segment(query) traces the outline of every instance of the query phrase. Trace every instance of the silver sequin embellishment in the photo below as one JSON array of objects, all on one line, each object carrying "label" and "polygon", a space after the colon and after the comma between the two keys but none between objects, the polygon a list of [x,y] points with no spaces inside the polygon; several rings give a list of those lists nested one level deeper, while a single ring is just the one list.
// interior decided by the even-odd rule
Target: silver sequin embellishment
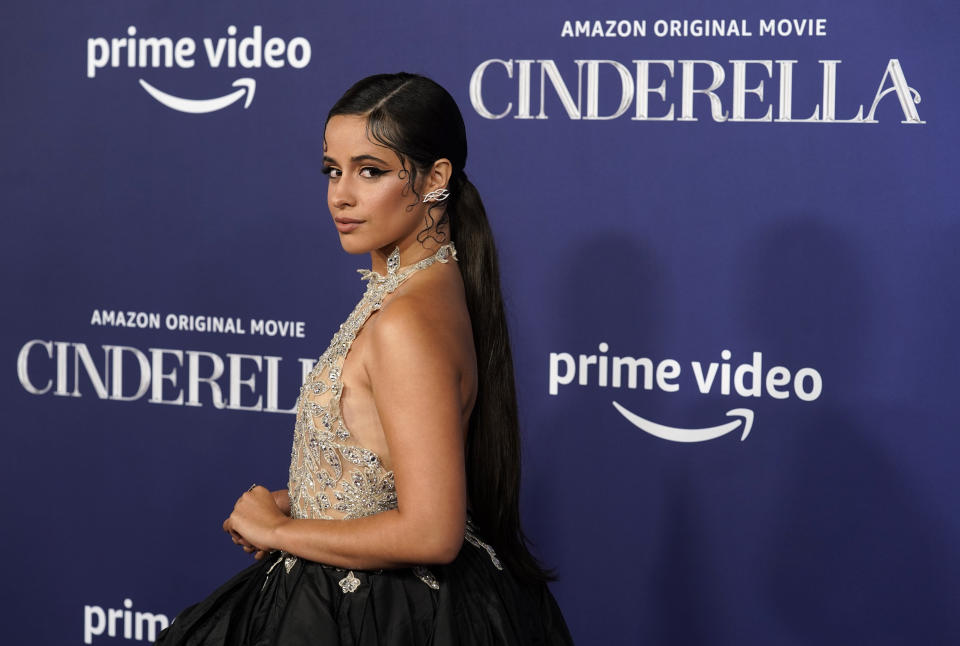
[{"label": "silver sequin embellishment", "polygon": [[423,582],[434,590],[439,590],[440,586],[435,576],[430,571],[430,570],[423,566],[414,566],[412,569],[413,573]]},{"label": "silver sequin embellishment", "polygon": [[274,570],[284,559],[283,552],[274,563],[270,566],[265,574],[264,580],[261,588],[261,592],[265,589],[269,580],[270,575]]},{"label": "silver sequin embellishment", "polygon": [[394,274],[399,269],[400,263],[400,254],[399,247],[396,247],[392,253],[388,256],[387,262],[388,274]]},{"label": "silver sequin embellishment", "polygon": [[298,399],[288,485],[292,518],[348,519],[361,517],[397,508],[397,500],[393,472],[384,468],[382,461],[376,453],[357,444],[341,418],[340,399],[344,386],[341,380],[343,365],[352,343],[370,315],[381,307],[383,299],[413,274],[438,262],[445,263],[457,258],[454,245],[441,246],[435,254],[405,268],[400,267],[399,250],[395,250],[388,259],[386,276],[367,270],[359,270],[367,285],[363,297],[334,335],[329,346],[319,358],[305,380]]},{"label": "silver sequin embellishment", "polygon": [[351,570],[347,575],[339,581],[339,585],[344,593],[352,593],[358,588],[361,582],[354,574]]},{"label": "silver sequin embellishment", "polygon": [[[367,281],[366,291],[347,319],[333,336],[330,344],[314,365],[301,388],[297,404],[288,486],[292,518],[350,519],[362,517],[397,508],[397,497],[393,472],[385,469],[377,453],[356,444],[341,415],[340,399],[344,386],[341,380],[343,364],[352,343],[368,318],[381,307],[383,299],[414,273],[438,262],[445,263],[457,258],[455,247],[448,243],[434,254],[404,269],[400,268],[399,249],[388,258],[386,277],[369,270],[360,270],[362,278]],[[416,566],[412,572],[433,589],[439,589],[439,581],[426,567]],[[344,593],[354,592],[362,582],[351,571],[338,582]],[[295,555],[284,554],[282,558],[286,572],[290,572],[299,560]]]},{"label": "silver sequin embellishment", "polygon": [[467,528],[465,534],[465,540],[476,547],[483,549],[487,552],[494,566],[499,570],[503,570],[503,567],[494,550],[490,545],[480,540],[475,534],[473,525],[468,520]]}]

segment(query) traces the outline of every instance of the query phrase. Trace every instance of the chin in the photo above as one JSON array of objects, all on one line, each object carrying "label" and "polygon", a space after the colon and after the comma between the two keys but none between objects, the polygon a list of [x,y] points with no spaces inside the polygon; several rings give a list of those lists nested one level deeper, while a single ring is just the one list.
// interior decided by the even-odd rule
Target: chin
[{"label": "chin", "polygon": [[341,245],[344,251],[352,255],[356,255],[368,253],[372,252],[372,247],[356,237],[348,234],[340,234],[339,236]]}]

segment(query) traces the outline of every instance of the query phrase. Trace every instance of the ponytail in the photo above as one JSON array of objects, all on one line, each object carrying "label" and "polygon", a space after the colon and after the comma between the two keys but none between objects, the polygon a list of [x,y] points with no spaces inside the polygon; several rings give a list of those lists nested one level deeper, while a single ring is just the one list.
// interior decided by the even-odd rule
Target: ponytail
[{"label": "ponytail", "polygon": [[478,393],[469,424],[466,447],[467,492],[471,507],[471,516],[483,535],[496,547],[499,556],[515,576],[529,582],[544,582],[555,578],[551,572],[545,571],[530,552],[520,524],[519,495],[521,463],[518,412],[513,361],[499,274],[498,259],[493,236],[479,193],[464,172],[454,174],[450,202],[447,207],[451,236],[458,248],[458,263],[465,287],[466,301],[472,324],[478,371]]},{"label": "ponytail", "polygon": [[433,203],[428,211],[425,238],[449,226],[450,238],[456,243],[476,352],[478,373],[478,393],[469,423],[465,452],[467,490],[471,517],[481,536],[493,545],[499,557],[519,580],[534,583],[555,579],[552,573],[544,570],[530,552],[520,524],[519,503],[520,469],[520,437],[512,355],[501,289],[496,248],[480,196],[463,171],[468,151],[462,114],[450,94],[438,84],[423,76],[403,72],[370,76],[354,84],[331,109],[326,119],[342,114],[365,115],[369,138],[397,152],[415,194],[418,172],[441,158],[449,159],[453,168],[448,187],[450,194],[444,211],[435,221],[430,212],[441,204]]}]

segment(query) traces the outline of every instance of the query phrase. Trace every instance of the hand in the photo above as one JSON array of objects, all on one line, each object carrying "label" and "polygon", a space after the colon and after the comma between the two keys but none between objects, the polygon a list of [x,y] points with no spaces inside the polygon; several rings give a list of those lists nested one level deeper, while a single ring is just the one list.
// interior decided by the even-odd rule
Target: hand
[{"label": "hand", "polygon": [[262,550],[248,543],[241,535],[234,531],[225,529],[231,536],[231,540],[242,548],[245,553],[254,553],[254,558],[258,560],[262,559],[269,551]]},{"label": "hand", "polygon": [[290,498],[288,489],[284,488],[285,489],[276,490],[271,492],[277,506],[284,515],[290,516]]},{"label": "hand", "polygon": [[271,544],[273,534],[277,527],[290,520],[277,505],[274,495],[264,487],[256,486],[242,495],[237,502],[232,513],[223,523],[223,529],[230,534],[234,543],[239,545],[248,553],[255,553],[255,558],[259,559],[278,546]]}]

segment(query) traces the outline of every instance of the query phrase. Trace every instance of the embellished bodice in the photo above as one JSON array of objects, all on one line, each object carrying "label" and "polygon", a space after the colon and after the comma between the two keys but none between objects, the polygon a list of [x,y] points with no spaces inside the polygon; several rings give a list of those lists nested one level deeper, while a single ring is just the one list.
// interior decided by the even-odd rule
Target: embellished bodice
[{"label": "embellished bodice", "polygon": [[384,298],[395,290],[414,273],[438,262],[447,263],[451,257],[456,261],[456,250],[451,242],[439,248],[435,254],[405,268],[399,267],[399,249],[388,258],[386,276],[367,270],[358,270],[368,285],[362,298],[333,337],[328,347],[319,358],[301,387],[296,407],[296,418],[288,482],[291,516],[297,518],[351,519],[370,515],[398,507],[393,471],[386,469],[380,456],[356,442],[342,419],[340,399],[344,386],[341,379],[344,362],[354,340],[369,317],[382,306]]}]

